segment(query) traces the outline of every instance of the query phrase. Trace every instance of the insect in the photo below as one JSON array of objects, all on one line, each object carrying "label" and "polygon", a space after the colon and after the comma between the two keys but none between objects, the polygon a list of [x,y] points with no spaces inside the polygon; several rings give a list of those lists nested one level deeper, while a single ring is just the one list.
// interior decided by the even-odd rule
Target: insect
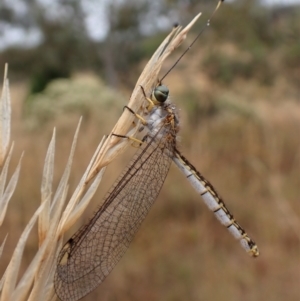
[{"label": "insect", "polygon": [[133,238],[157,197],[162,187],[172,162],[173,161],[200,195],[209,208],[236,239],[240,241],[241,245],[253,257],[260,255],[255,243],[235,220],[223,201],[212,186],[177,149],[176,138],[179,128],[179,122],[175,105],[169,101],[169,89],[159,81],[148,97],[142,86],[141,91],[148,103],[141,117],[129,108],[128,109],[140,119],[143,126],[144,135],[141,145],[131,161],[119,177],[107,194],[102,205],[86,225],[80,228],[67,242],[59,253],[57,267],[55,275],[55,289],[59,298],[64,301],[74,301],[82,298],[101,284],[122,257],[128,248]]}]

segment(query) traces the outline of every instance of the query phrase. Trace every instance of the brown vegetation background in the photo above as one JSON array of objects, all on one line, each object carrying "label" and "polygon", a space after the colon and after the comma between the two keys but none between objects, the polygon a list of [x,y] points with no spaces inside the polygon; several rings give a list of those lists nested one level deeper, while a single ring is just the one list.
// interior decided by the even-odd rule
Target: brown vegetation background
[{"label": "brown vegetation background", "polygon": [[[208,31],[163,82],[170,88],[172,101],[177,105],[181,119],[181,130],[179,134],[179,149],[214,185],[238,221],[255,241],[260,249],[260,256],[256,259],[250,258],[219,223],[177,169],[172,167],[160,195],[125,256],[101,286],[83,300],[165,300],[169,301],[186,300],[212,300],[251,301],[258,300],[287,301],[300,300],[300,257],[300,86],[299,23],[295,11],[279,11],[266,21],[267,15],[248,24],[253,16],[243,17],[243,11],[229,9],[225,6],[217,14],[214,30]],[[74,190],[102,136],[111,130],[130,95],[132,86],[119,84],[118,89],[109,88],[92,70],[73,72],[70,78],[53,80],[42,93],[28,97],[30,80],[18,77],[11,85],[13,118],[12,123],[12,138],[15,142],[15,156],[11,166],[16,166],[21,151],[25,151],[19,183],[9,207],[5,222],[0,232],[0,237],[9,234],[0,266],[1,275],[4,270],[21,233],[40,201],[40,188],[43,163],[53,127],[57,128],[56,159],[56,186],[66,163],[74,131],[80,116],[84,115],[71,178],[70,193]],[[84,223],[96,207],[111,184],[129,160],[135,149],[131,149],[109,166],[94,202],[94,206],[82,219],[80,224]],[[24,269],[37,249],[34,230],[27,245],[23,265]],[[128,77],[136,79],[146,62],[147,57],[130,69]],[[180,51],[168,60],[164,70],[168,70],[178,55]],[[262,19],[259,30],[253,30],[258,21]]]}]

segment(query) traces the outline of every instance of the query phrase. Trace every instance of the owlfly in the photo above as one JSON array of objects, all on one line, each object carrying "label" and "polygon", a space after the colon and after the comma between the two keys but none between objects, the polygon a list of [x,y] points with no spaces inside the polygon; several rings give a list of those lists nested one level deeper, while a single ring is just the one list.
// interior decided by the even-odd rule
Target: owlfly
[{"label": "owlfly", "polygon": [[143,125],[144,136],[141,145],[132,160],[106,195],[104,202],[88,223],[79,229],[67,242],[59,253],[57,267],[55,275],[55,290],[60,300],[69,301],[79,300],[97,287],[105,279],[125,253],[139,228],[157,197],[162,187],[169,170],[172,160],[201,196],[205,203],[218,219],[240,243],[245,250],[254,258],[260,254],[255,243],[247,234],[234,218],[219,195],[213,187],[178,150],[176,144],[176,138],[179,128],[179,122],[175,106],[169,100],[169,90],[160,80],[148,98],[142,86],[141,90],[149,104],[141,116],[128,109],[140,119]]}]

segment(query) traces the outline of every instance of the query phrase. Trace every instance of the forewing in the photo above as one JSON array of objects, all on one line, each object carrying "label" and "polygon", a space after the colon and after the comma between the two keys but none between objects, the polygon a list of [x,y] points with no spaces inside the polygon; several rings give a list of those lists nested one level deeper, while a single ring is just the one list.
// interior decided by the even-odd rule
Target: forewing
[{"label": "forewing", "polygon": [[84,226],[69,240],[61,251],[58,258],[58,264],[55,279],[55,288],[58,295],[62,300],[70,301],[78,300],[87,294],[99,285],[111,271],[122,257],[158,195],[168,172],[171,162],[175,141],[171,134],[170,137],[163,136],[158,142],[154,137],[149,143],[144,143],[120,177],[113,186],[107,195],[103,204],[91,219],[88,224]]}]

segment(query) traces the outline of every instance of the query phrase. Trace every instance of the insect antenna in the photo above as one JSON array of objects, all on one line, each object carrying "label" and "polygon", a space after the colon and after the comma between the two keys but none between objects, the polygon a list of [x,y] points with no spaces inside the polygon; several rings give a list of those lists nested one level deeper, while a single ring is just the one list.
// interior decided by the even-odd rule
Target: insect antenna
[{"label": "insect antenna", "polygon": [[188,47],[180,56],[175,62],[173,65],[159,81],[160,85],[161,84],[163,80],[175,67],[185,55],[192,47],[194,44],[202,34],[210,25],[210,23],[217,10],[218,10],[222,2],[226,1],[224,0],[219,0],[218,4],[217,5],[209,19],[207,21],[205,26],[203,26],[203,27],[195,38],[192,42]]}]

